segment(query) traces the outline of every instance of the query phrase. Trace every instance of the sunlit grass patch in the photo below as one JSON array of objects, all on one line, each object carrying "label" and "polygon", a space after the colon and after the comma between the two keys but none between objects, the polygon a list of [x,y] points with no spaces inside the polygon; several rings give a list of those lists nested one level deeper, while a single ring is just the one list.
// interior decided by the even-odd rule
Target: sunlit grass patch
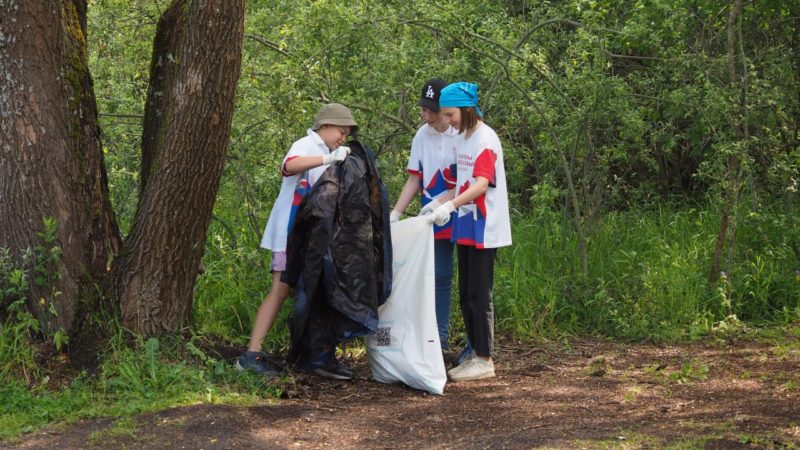
[{"label": "sunlit grass patch", "polygon": [[[291,379],[270,379],[251,373],[239,373],[228,362],[203,353],[191,340],[151,338],[127,343],[121,334],[112,340],[97,376],[81,375],[67,387],[51,392],[44,385],[31,389],[20,383],[6,383],[0,386],[0,430],[0,439],[13,439],[47,424],[70,423],[86,418],[109,417],[119,418],[109,433],[129,434],[132,427],[129,418],[139,414],[157,411],[170,407],[203,403],[227,404],[249,406],[276,399],[291,386]],[[199,359],[198,352],[206,356]]]}]

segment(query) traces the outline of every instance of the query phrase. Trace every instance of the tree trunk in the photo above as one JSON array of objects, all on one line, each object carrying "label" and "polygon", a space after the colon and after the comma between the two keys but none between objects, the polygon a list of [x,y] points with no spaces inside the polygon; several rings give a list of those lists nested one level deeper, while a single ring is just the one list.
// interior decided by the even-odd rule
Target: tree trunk
[{"label": "tree trunk", "polygon": [[[729,291],[731,286],[733,256],[735,241],[736,210],[738,203],[738,196],[740,176],[740,165],[739,156],[734,150],[728,158],[727,167],[727,179],[728,185],[725,190],[726,199],[723,208],[720,226],[716,243],[709,280],[712,284],[720,278],[720,268],[726,237],[729,245],[728,252],[728,262],[726,274]],[[730,120],[734,136],[738,140],[746,145],[748,136],[745,113],[746,109],[746,82],[743,76],[737,89],[737,77],[735,55],[734,28],[736,19],[742,10],[743,0],[735,0],[731,7],[727,23],[728,74],[731,93],[740,88],[740,101],[733,110]]]},{"label": "tree trunk", "polygon": [[158,23],[151,67],[151,83],[145,110],[143,143],[142,184],[135,222],[113,271],[115,294],[120,301],[123,326],[145,336],[174,332],[187,325],[191,315],[194,285],[203,253],[206,234],[221,176],[228,145],[236,88],[240,71],[244,18],[244,0],[216,0],[198,1],[176,0]]},{"label": "tree trunk", "polygon": [[[41,322],[45,334],[60,329],[70,333],[77,328],[84,312],[81,307],[93,308],[99,291],[96,286],[107,272],[107,265],[120,246],[120,237],[110,205],[97,122],[97,111],[92,82],[87,63],[86,40],[86,0],[17,1],[0,0],[0,138],[0,247],[9,248],[19,263],[26,249],[45,244],[40,236],[45,218],[54,218],[58,226],[54,241],[46,247],[59,246],[62,256],[51,259],[43,258],[46,253],[36,252],[32,265],[48,272],[31,284],[28,306]],[[36,273],[33,267],[27,267],[33,279]]]},{"label": "tree trunk", "polygon": [[[161,21],[155,45],[143,140],[143,181],[137,218],[123,246],[110,204],[97,123],[97,111],[86,53],[86,0],[74,0],[29,2],[0,0],[0,183],[0,247],[8,247],[19,262],[27,248],[43,247],[28,269],[33,276],[36,268],[49,269],[44,283],[32,283],[29,304],[48,333],[60,329],[71,332],[80,327],[80,320],[95,307],[105,286],[108,300],[120,305],[123,323],[131,330],[147,335],[177,330],[188,322],[192,304],[192,294],[227,148],[241,58],[245,0],[175,1]],[[44,218],[56,219],[55,242],[43,242]],[[51,246],[61,247],[61,257],[45,258]],[[106,276],[113,260],[111,277]]]}]

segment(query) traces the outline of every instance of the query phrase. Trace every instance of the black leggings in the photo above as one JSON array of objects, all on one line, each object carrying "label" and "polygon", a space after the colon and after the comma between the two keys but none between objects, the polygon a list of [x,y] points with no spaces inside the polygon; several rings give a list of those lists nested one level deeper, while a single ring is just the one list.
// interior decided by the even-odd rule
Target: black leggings
[{"label": "black leggings", "polygon": [[492,299],[493,279],[493,272],[496,249],[478,249],[474,247],[458,245],[459,291],[461,310],[469,340],[477,355],[486,357],[491,356],[493,348],[494,320]]}]

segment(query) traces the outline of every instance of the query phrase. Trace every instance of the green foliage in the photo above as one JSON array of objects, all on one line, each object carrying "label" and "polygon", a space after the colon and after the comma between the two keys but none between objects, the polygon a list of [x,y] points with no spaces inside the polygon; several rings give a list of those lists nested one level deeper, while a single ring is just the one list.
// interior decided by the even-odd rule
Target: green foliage
[{"label": "green foliage", "polygon": [[[737,48],[737,68],[748,67],[747,117],[750,139],[739,138],[731,124],[738,122],[740,94],[728,79],[726,32],[728,5],[723,2],[605,1],[527,4],[471,2],[356,2],[324,1],[256,2],[249,5],[243,63],[228,164],[217,201],[204,261],[204,274],[198,281],[196,310],[199,328],[244,343],[257,307],[269,287],[268,256],[256,247],[280,183],[279,165],[290,143],[304,134],[320,102],[339,101],[350,105],[362,128],[362,138],[378,151],[382,175],[393,199],[403,186],[408,146],[418,120],[415,103],[419,82],[433,75],[479,82],[486,119],[503,140],[513,218],[515,247],[501,251],[495,279],[498,328],[525,336],[552,333],[600,333],[618,337],[666,339],[689,338],[716,332],[731,313],[741,321],[797,321],[800,238],[795,220],[800,157],[795,120],[800,107],[794,70],[800,57],[787,57],[781,46],[797,49],[791,7],[773,4],[747,5],[741,17],[741,51]],[[734,265],[728,269],[728,286],[707,284],[722,195],[729,187],[725,164],[732,153],[741,157],[744,178]],[[581,271],[567,171],[572,177],[588,243],[589,273]],[[281,319],[266,343],[273,348],[286,346],[286,330]]]},{"label": "green foliage", "polygon": [[201,373],[188,369],[184,363],[163,364],[159,339],[151,338],[143,342],[139,343],[138,347],[114,346],[103,366],[100,387],[103,392],[116,399],[126,399],[129,407],[138,412],[142,407],[141,403],[174,396],[196,386],[202,382]]},{"label": "green foliage", "polygon": [[61,260],[62,251],[57,242],[57,222],[54,218],[46,217],[43,220],[44,230],[37,233],[41,243],[33,247],[34,261],[33,267],[34,279],[35,284],[40,287],[47,287],[52,285],[60,276],[58,269],[58,265]]},{"label": "green foliage", "polygon": [[0,424],[0,439],[8,439],[34,430],[46,424],[56,422],[71,423],[81,419],[97,417],[121,417],[120,423],[111,431],[122,433],[130,428],[125,426],[127,418],[140,413],[159,410],[167,407],[199,402],[249,404],[266,399],[277,398],[285,388],[283,380],[269,380],[253,374],[240,374],[226,361],[210,356],[200,348],[204,341],[201,336],[194,336],[189,340],[152,338],[127,344],[123,330],[119,329],[108,348],[99,374],[92,378],[83,372],[68,385],[58,389],[49,388],[44,384],[32,387],[15,380],[0,383]]},{"label": "green foliage", "polygon": [[[22,433],[28,433],[47,423],[64,420],[68,418],[73,421],[83,417],[91,417],[96,415],[96,407],[90,394],[86,389],[86,382],[82,377],[73,382],[68,389],[52,392],[41,389],[29,389],[24,384],[14,381],[0,384],[0,418],[4,425],[0,430],[0,439],[6,439],[14,437]],[[78,417],[73,416],[77,412],[82,412]]]},{"label": "green foliage", "polygon": [[[267,292],[268,280],[272,278],[269,269],[269,253],[259,249],[257,240],[253,239],[246,245],[234,247],[222,239],[226,236],[214,235],[214,242],[209,245],[204,265],[204,274],[198,279],[195,306],[196,322],[200,331],[218,336],[245,345],[251,329],[258,308]],[[267,347],[284,348],[288,345],[288,330],[284,320],[289,308],[285,308],[276,321],[275,331],[267,337]]]},{"label": "green foliage", "polygon": [[[3,323],[0,329],[0,384],[21,378],[29,383],[39,378],[39,371],[35,361],[35,348],[31,344],[33,335],[39,331],[39,323],[25,308],[29,285],[28,272],[15,264],[8,249],[0,248],[0,298],[2,302],[1,307]],[[22,257],[23,265],[30,259],[30,252],[28,252]]]},{"label": "green foliage", "polygon": [[165,0],[90,0],[88,6],[88,23],[87,44],[89,48],[89,65],[95,82],[94,87],[99,109],[98,123],[102,131],[102,147],[108,174],[109,191],[120,229],[125,233],[130,227],[137,207],[143,114],[149,79],[150,60],[157,21],[170,2]]},{"label": "green foliage", "polygon": [[[800,60],[796,4],[784,2],[747,3],[735,23],[735,71],[746,79],[730,79],[726,26],[731,4],[716,0],[694,1],[446,2],[435,3],[321,0],[249,2],[243,60],[227,166],[217,199],[196,294],[197,328],[243,344],[269,283],[268,253],[258,250],[258,241],[282,180],[278,167],[290,143],[305,133],[319,104],[335,100],[351,106],[365,140],[377,151],[384,181],[394,199],[406,179],[405,166],[412,133],[420,123],[415,103],[420,82],[431,76],[479,82],[482,108],[503,142],[514,221],[515,247],[501,251],[495,282],[499,328],[530,337],[542,333],[600,333],[618,337],[668,339],[718,332],[722,322],[798,321],[800,240],[796,208],[800,175],[798,71]],[[113,202],[124,231],[135,213],[142,112],[155,23],[168,2],[95,0],[89,3],[89,43]],[[711,286],[707,282],[723,196],[732,187],[727,165],[732,155],[741,162],[736,253],[723,281]],[[575,216],[587,242],[588,272],[582,273]],[[281,319],[267,344],[279,348],[286,345],[286,330]]]},{"label": "green foliage", "polygon": [[668,378],[672,381],[682,384],[688,383],[694,381],[703,381],[708,378],[709,368],[707,364],[701,363],[699,364],[695,361],[685,361],[679,369],[668,374]]},{"label": "green foliage", "polygon": [[28,273],[24,268],[30,259],[30,252],[23,253],[22,260],[18,267],[7,248],[0,248],[0,299],[2,299],[2,311],[6,314],[18,309],[20,304],[24,303],[29,287],[29,282]]},{"label": "green foliage", "polygon": [[53,218],[46,216],[43,220],[43,230],[37,233],[40,242],[32,248],[32,273],[35,288],[30,293],[39,293],[39,299],[35,303],[39,310],[37,316],[42,323],[47,338],[52,338],[57,350],[61,350],[69,342],[69,336],[58,324],[58,311],[56,305],[56,298],[62,294],[57,288],[56,283],[61,277],[60,266],[62,255],[61,245],[57,241],[57,234],[58,222]]},{"label": "green foliage", "polygon": [[[259,239],[281,182],[280,163],[291,142],[304,135],[320,103],[336,101],[349,105],[362,128],[361,138],[376,150],[382,177],[394,200],[405,181],[408,149],[419,120],[416,102],[421,81],[432,76],[478,82],[485,118],[503,140],[515,245],[499,251],[495,274],[495,302],[498,332],[531,338],[543,335],[594,334],[630,339],[691,339],[706,335],[726,337],[763,323],[800,323],[800,231],[796,206],[800,184],[800,106],[798,5],[792,2],[747,2],[736,23],[736,71],[746,79],[728,79],[727,24],[730,4],[722,1],[605,0],[553,2],[411,1],[278,0],[248,2],[243,61],[227,164],[216,201],[196,293],[194,336],[187,341],[165,339],[127,342],[121,332],[111,342],[98,377],[81,376],[67,389],[46,392],[32,343],[43,325],[23,309],[30,289],[45,292],[36,305],[54,315],[57,290],[47,290],[57,280],[61,254],[55,238],[56,222],[46,220],[37,245],[15,259],[0,248],[0,290],[3,316],[0,331],[0,381],[2,438],[49,422],[107,415],[126,415],[191,401],[245,401],[277,395],[280,388],[254,376],[235,374],[229,364],[204,352],[204,334],[244,345],[259,304],[269,288],[268,253],[258,249]],[[136,215],[143,112],[156,22],[169,0],[89,0],[87,37],[112,204],[124,235]],[[709,285],[708,278],[723,198],[734,187],[742,200],[736,212],[736,251],[724,279]],[[266,345],[283,350],[288,340],[284,309]],[[731,186],[727,163],[732,155],[739,159],[741,186]],[[679,370],[681,380],[703,379],[703,367],[693,363]],[[576,221],[587,241],[588,271],[583,272]],[[68,345],[67,335],[57,329],[49,336],[58,348]],[[453,336],[460,336],[460,318],[455,307]]]},{"label": "green foliage", "polygon": [[43,221],[44,229],[38,233],[39,243],[23,252],[16,262],[8,249],[0,248],[0,381],[24,380],[28,385],[40,381],[42,374],[35,360],[37,343],[43,331],[46,338],[51,338],[57,350],[61,350],[69,341],[69,337],[60,327],[50,332],[43,329],[41,322],[32,313],[28,306],[32,287],[46,294],[33,304],[44,317],[56,318],[58,314],[55,305],[55,299],[60,293],[53,284],[60,278],[59,268],[62,252],[56,236],[57,226],[55,219],[45,217]]},{"label": "green foliage", "polygon": [[41,378],[40,369],[35,360],[36,348],[31,344],[34,340],[34,334],[40,330],[39,322],[29,313],[21,310],[22,302],[12,304],[9,317],[0,329],[0,384],[17,380],[23,380],[27,383],[31,383]]},{"label": "green foliage", "polygon": [[136,425],[134,419],[130,417],[126,417],[115,421],[110,427],[104,430],[93,431],[89,436],[88,443],[93,446],[100,446],[110,438],[119,437],[125,437],[134,438],[135,436]]},{"label": "green foliage", "polygon": [[[651,211],[640,210],[609,214],[594,230],[590,255],[590,274],[584,278],[574,254],[575,236],[568,224],[556,222],[556,215],[539,212],[536,216],[514,218],[514,248],[500,250],[495,271],[495,302],[501,330],[524,336],[565,332],[577,334],[592,333],[623,338],[669,340],[732,332],[741,327],[736,321],[792,323],[797,321],[800,304],[800,285],[794,272],[795,257],[785,233],[779,227],[768,229],[761,220],[743,221],[739,224],[740,235],[758,237],[757,241],[742,239],[740,251],[749,256],[734,267],[732,275],[744,281],[733,285],[729,298],[726,289],[708,285],[706,269],[717,226],[716,213],[697,209],[673,210],[666,207]],[[765,208],[759,213],[774,218],[772,211]]]},{"label": "green foliage", "polygon": [[[281,182],[280,163],[290,144],[304,134],[321,102],[336,101],[349,105],[362,128],[361,138],[376,150],[384,181],[394,199],[404,182],[409,143],[420,121],[415,104],[420,82],[431,76],[478,82],[486,119],[503,141],[513,217],[514,246],[500,251],[495,274],[495,298],[499,331],[522,336],[592,333],[631,339],[684,339],[738,332],[748,323],[800,321],[800,239],[796,209],[800,159],[797,118],[800,107],[796,69],[800,63],[796,7],[785,2],[747,3],[737,23],[736,73],[748,72],[744,110],[737,80],[728,79],[727,3],[715,0],[696,2],[664,0],[540,2],[437,2],[307,0],[248,3],[244,52],[228,161],[217,198],[196,293],[196,329],[244,345],[259,304],[269,288],[268,253],[258,249],[259,239]],[[135,214],[142,113],[154,27],[167,2],[96,0],[90,2],[89,41],[112,197],[123,232]],[[726,166],[730,155],[740,157],[742,178],[734,260],[724,280],[709,285],[708,276],[724,193],[731,188]],[[135,393],[168,388],[168,376],[148,373],[146,359],[115,366],[114,377],[134,377]],[[572,194],[576,200],[587,242],[588,273],[582,271]],[[284,310],[266,346],[283,349],[287,342]],[[736,132],[746,122],[748,138]]]},{"label": "green foliage", "polygon": [[253,389],[253,381],[260,389],[260,396],[267,398],[276,396],[282,391],[279,385],[269,386],[262,377],[256,379],[240,376],[229,363],[209,356],[196,345],[198,337],[184,343],[178,340],[164,342],[153,337],[143,342],[139,341],[133,346],[123,344],[121,332],[112,342],[102,367],[97,386],[100,393],[115,401],[123,414],[134,414],[142,411],[162,408],[176,403],[183,404],[199,399],[210,402],[217,401],[228,393],[231,386],[258,395],[258,389]]}]

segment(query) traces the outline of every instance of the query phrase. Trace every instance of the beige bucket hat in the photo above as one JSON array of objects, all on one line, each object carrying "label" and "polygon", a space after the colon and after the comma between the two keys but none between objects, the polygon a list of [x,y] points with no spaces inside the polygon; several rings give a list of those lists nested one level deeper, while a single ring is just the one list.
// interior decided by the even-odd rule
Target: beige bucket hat
[{"label": "beige bucket hat", "polygon": [[354,120],[350,110],[344,105],[337,103],[324,104],[315,117],[312,129],[317,130],[323,125],[327,124],[330,125],[352,127],[351,135],[356,133],[358,126]]}]

